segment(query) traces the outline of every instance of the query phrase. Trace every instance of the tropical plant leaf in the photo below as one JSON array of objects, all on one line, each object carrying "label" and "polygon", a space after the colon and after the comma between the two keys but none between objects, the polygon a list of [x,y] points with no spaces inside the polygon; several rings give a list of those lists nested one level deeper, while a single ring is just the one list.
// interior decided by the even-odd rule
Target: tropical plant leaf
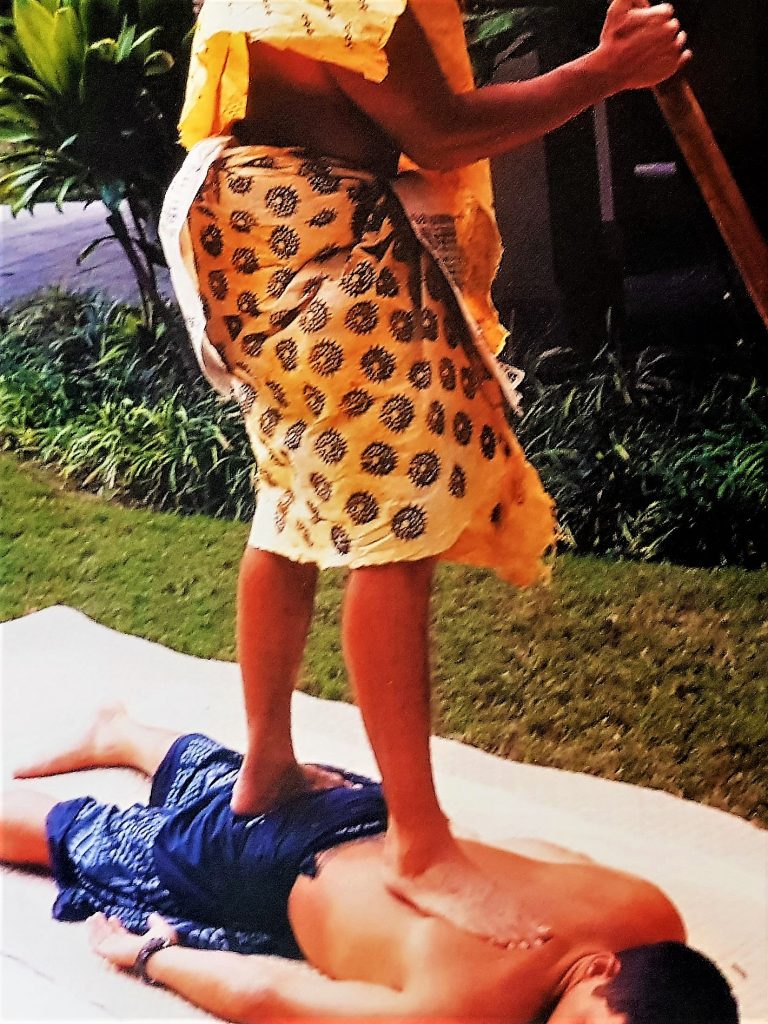
[{"label": "tropical plant leaf", "polygon": [[48,182],[48,178],[42,177],[30,184],[30,185],[19,198],[11,203],[11,212],[15,215],[25,208],[31,208],[35,196]]},{"label": "tropical plant leaf", "polygon": [[166,51],[158,50],[150,54],[145,61],[144,65],[145,73],[149,76],[164,75],[174,67],[174,60],[171,54]]},{"label": "tropical plant leaf", "polygon": [[14,0],[14,19],[17,36],[29,64],[43,83],[54,92],[61,94],[64,86],[64,76],[62,62],[54,47],[54,14],[39,0]]},{"label": "tropical plant leaf", "polygon": [[114,233],[106,236],[102,236],[89,242],[80,252],[76,258],[76,262],[79,267],[99,246],[108,241],[116,241]]},{"label": "tropical plant leaf", "polygon": [[78,180],[78,176],[74,175],[64,180],[60,187],[55,200],[55,204],[60,213],[63,209],[63,205],[69,192]]}]

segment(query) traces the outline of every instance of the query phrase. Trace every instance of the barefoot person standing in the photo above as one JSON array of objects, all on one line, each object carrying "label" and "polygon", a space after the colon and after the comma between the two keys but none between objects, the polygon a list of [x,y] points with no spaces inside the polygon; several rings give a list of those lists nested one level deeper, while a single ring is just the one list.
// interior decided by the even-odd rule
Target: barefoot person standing
[{"label": "barefoot person standing", "polygon": [[256,814],[302,791],[333,785],[339,779],[297,763],[291,741],[290,702],[310,623],[318,570],[337,565],[350,569],[342,625],[346,663],[381,772],[390,813],[382,860],[389,889],[421,911],[503,944],[543,942],[550,934],[538,906],[504,900],[500,885],[475,866],[454,840],[435,793],[430,760],[429,601],[435,561],[443,559],[490,567],[516,586],[534,583],[556,535],[552,505],[507,423],[515,385],[493,357],[505,338],[488,298],[499,252],[485,159],[537,138],[620,89],[653,86],[686,64],[685,36],[668,3],[650,9],[633,0],[613,0],[597,50],[533,81],[473,89],[457,0],[206,0],[198,23],[181,132],[190,156],[168,193],[161,230],[175,285],[202,368],[219,389],[239,399],[258,466],[258,504],[240,575],[237,636],[248,723],[248,748],[232,798],[233,812]]}]

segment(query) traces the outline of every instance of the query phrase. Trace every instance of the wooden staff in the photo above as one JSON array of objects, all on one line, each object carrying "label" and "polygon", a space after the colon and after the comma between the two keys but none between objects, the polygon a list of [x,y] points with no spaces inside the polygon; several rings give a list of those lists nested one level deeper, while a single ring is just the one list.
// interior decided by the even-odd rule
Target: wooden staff
[{"label": "wooden staff", "polygon": [[682,75],[677,75],[653,89],[655,97],[727,246],[744,283],[764,323],[768,329],[768,248],[753,218],[691,87]]}]

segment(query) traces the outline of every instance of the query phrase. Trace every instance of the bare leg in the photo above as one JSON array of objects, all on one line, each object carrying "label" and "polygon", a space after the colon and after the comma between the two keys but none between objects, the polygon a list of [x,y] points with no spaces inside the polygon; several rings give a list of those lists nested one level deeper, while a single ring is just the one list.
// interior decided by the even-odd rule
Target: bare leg
[{"label": "bare leg", "polygon": [[0,861],[16,864],[50,867],[46,829],[46,818],[53,806],[57,803],[56,799],[45,794],[20,788],[5,791],[0,799]]},{"label": "bare leg", "polygon": [[430,756],[429,602],[434,564],[432,560],[360,568],[351,572],[344,610],[344,644],[345,656],[369,737],[382,774],[389,812],[389,824],[384,850],[389,889],[425,913],[447,919],[459,928],[503,944],[542,942],[548,932],[525,910],[519,893],[508,893],[493,883],[466,858],[451,833],[435,792]]},{"label": "bare leg", "polygon": [[339,785],[342,777],[310,766],[300,766],[295,757],[291,733],[291,697],[301,664],[312,615],[318,572],[316,565],[293,562],[281,556],[249,547],[242,560],[238,597],[238,652],[243,681],[248,733],[248,743],[244,762],[233,791],[232,808],[237,813],[258,813],[303,790]]},{"label": "bare leg", "polygon": [[[113,705],[100,710],[91,723],[70,740],[64,740],[59,750],[25,766],[14,773],[17,778],[45,776],[91,768],[121,766],[133,768],[152,777],[179,733],[138,723],[129,717],[122,705]],[[45,794],[19,787],[3,794],[0,812],[0,859],[12,863],[49,866],[46,826],[47,815],[58,800]]]},{"label": "bare leg", "polygon": [[16,778],[40,777],[92,768],[120,766],[134,768],[149,776],[154,774],[171,745],[180,734],[169,730],[144,725],[130,718],[123,706],[118,704],[102,708],[91,723],[70,739],[63,741],[59,749],[16,770],[14,774]]}]

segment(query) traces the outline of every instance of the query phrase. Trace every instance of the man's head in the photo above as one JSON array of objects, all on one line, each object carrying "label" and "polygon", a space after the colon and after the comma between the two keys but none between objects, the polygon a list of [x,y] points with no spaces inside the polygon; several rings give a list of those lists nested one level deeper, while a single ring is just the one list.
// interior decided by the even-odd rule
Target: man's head
[{"label": "man's head", "polygon": [[738,1024],[738,1009],[728,983],[714,964],[700,953],[679,942],[662,942],[629,949],[616,954],[606,952],[590,955],[580,960],[567,982],[565,991],[547,1024]]}]

